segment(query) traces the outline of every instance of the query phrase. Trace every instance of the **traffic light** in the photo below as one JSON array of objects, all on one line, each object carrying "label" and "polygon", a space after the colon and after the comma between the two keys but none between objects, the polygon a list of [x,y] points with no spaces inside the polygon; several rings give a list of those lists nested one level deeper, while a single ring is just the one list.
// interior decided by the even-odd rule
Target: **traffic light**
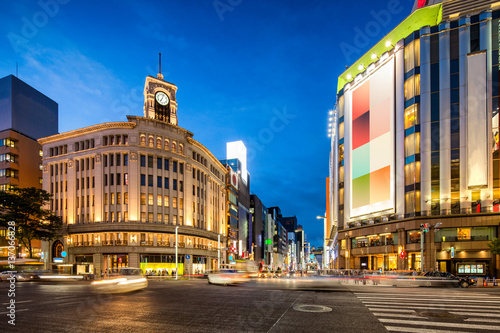
[{"label": "traffic light", "polygon": [[235,247],[233,246],[231,246],[230,250],[231,252],[235,252]]},{"label": "traffic light", "polygon": [[400,254],[401,259],[404,259],[406,254],[405,251],[401,251]]},{"label": "traffic light", "polygon": [[429,232],[429,224],[425,223],[426,224],[421,224],[420,226],[420,230],[423,232]]}]

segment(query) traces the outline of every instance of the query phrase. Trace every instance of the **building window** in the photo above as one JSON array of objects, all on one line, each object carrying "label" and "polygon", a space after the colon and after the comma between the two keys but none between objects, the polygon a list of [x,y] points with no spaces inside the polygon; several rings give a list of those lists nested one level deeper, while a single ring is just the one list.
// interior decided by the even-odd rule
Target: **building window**
[{"label": "building window", "polygon": [[128,166],[128,154],[124,154],[123,157],[123,164],[124,166]]},{"label": "building window", "polygon": [[167,159],[165,159],[164,164],[164,170],[167,171],[169,170],[169,160]]},{"label": "building window", "polygon": [[154,194],[148,194],[148,205],[152,206],[154,204],[153,195]]},{"label": "building window", "polygon": [[146,156],[144,155],[140,155],[140,165],[141,167],[145,167],[146,165]]},{"label": "building window", "polygon": [[157,188],[162,188],[162,178],[161,176],[157,176]]},{"label": "building window", "polygon": [[170,178],[166,177],[164,179],[164,187],[165,189],[169,189],[169,179]]},{"label": "building window", "polygon": [[177,191],[177,179],[173,179],[173,190],[176,191]]},{"label": "building window", "polygon": [[157,206],[159,207],[163,205],[162,200],[163,196],[159,194],[157,196]]},{"label": "building window", "polygon": [[419,124],[419,103],[412,105],[405,109],[405,129],[407,129]]},{"label": "building window", "polygon": [[165,196],[164,197],[164,205],[165,207],[169,207],[169,196],[167,195]]},{"label": "building window", "polygon": [[162,167],[162,159],[161,157],[157,157],[157,169],[160,169],[161,171]]},{"label": "building window", "polygon": [[179,154],[183,155],[183,145],[181,144],[179,144]]},{"label": "building window", "polygon": [[177,208],[177,197],[173,197],[173,207],[172,205],[173,208]]},{"label": "building window", "polygon": [[128,204],[128,192],[124,192],[124,204]]},{"label": "building window", "polygon": [[177,161],[173,161],[173,172],[176,173],[177,173]]},{"label": "building window", "polygon": [[153,185],[153,175],[148,175],[148,186],[152,187]]},{"label": "building window", "polygon": [[145,205],[146,203],[146,197],[145,193],[141,193],[140,200],[141,205]]},{"label": "building window", "polygon": [[415,133],[408,135],[410,136],[405,137],[405,157],[408,157],[420,153],[420,134],[421,133],[417,132]]},{"label": "building window", "polygon": [[153,168],[153,157],[152,155],[148,155],[148,168]]},{"label": "building window", "polygon": [[146,184],[146,176],[145,174],[141,174],[141,186],[145,186]]},{"label": "building window", "polygon": [[471,228],[458,228],[457,231],[457,239],[460,240],[470,240],[471,238]]}]

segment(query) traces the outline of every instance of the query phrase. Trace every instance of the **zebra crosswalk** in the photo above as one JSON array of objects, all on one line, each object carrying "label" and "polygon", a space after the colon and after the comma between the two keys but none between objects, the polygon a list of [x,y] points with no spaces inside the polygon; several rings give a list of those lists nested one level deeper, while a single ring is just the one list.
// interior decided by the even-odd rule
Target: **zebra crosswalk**
[{"label": "zebra crosswalk", "polygon": [[436,293],[428,291],[415,290],[410,292],[404,291],[399,293],[365,292],[355,292],[356,296],[389,332],[409,332],[422,333],[433,332],[437,333],[458,332],[469,332],[473,331],[486,332],[491,331],[500,333],[500,297],[495,295],[479,293],[468,293],[452,290],[445,292],[436,291]]}]

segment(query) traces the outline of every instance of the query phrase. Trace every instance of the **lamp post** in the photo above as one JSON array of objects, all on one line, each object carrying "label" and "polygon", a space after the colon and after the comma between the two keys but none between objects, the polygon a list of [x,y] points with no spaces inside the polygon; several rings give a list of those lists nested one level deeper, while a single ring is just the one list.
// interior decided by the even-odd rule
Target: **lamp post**
[{"label": "lamp post", "polygon": [[177,281],[178,277],[178,226],[176,226],[175,231],[175,258],[176,274],[175,278]]},{"label": "lamp post", "polygon": [[317,219],[323,219],[324,223],[324,228],[323,247],[323,264],[322,262],[323,269],[326,269],[327,257],[326,259],[328,251],[327,250],[327,217],[325,216],[317,216]]},{"label": "lamp post", "polygon": [[220,234],[218,234],[218,254],[217,269],[220,270]]}]

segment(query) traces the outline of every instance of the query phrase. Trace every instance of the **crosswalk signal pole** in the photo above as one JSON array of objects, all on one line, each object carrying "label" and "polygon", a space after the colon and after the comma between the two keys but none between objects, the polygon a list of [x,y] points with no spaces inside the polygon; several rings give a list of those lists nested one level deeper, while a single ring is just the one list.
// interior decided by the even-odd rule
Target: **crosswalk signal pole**
[{"label": "crosswalk signal pole", "polygon": [[425,271],[424,270],[424,237],[425,225],[423,224],[420,225],[421,235],[421,272]]}]

